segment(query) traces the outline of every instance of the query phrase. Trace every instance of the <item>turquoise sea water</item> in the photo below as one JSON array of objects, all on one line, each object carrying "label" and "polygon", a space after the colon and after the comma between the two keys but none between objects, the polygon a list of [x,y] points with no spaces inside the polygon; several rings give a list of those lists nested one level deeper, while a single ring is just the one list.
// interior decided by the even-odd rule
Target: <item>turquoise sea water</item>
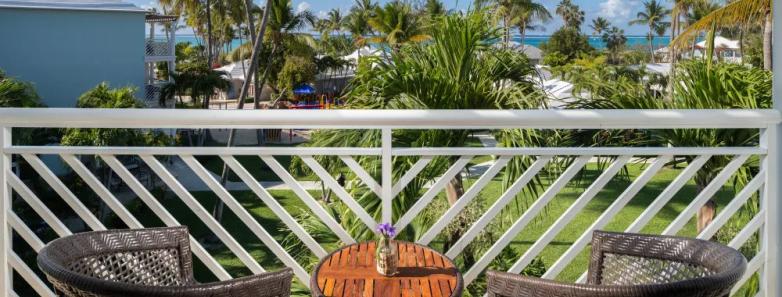
[{"label": "turquoise sea water", "polygon": [[[644,36],[627,36],[627,47],[632,48],[639,47],[648,48],[649,40]],[[529,36],[526,36],[524,43],[530,45],[538,47],[550,38],[550,36],[540,35],[533,35]],[[654,48],[659,48],[667,46],[671,38],[667,37],[654,37]],[[194,44],[200,43],[194,35],[177,35],[177,42],[190,42]],[[598,49],[606,48],[600,37],[590,37],[589,42],[592,46]],[[241,44],[241,40],[237,39],[231,43],[231,48],[236,48]],[[520,42],[520,37],[517,36],[513,38],[516,42]]]}]

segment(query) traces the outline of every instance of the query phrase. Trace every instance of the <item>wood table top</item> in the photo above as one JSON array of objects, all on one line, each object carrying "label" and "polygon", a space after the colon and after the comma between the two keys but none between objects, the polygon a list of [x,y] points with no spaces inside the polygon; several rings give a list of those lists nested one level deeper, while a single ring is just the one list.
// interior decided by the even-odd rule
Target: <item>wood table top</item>
[{"label": "wood table top", "polygon": [[450,259],[427,247],[408,242],[394,241],[397,246],[399,254],[398,273],[391,277],[384,276],[376,271],[375,256],[375,242],[367,242],[349,245],[334,252],[322,260],[314,270],[311,282],[312,296],[341,297],[345,296],[356,297],[443,297],[460,296],[462,289],[462,277]]}]

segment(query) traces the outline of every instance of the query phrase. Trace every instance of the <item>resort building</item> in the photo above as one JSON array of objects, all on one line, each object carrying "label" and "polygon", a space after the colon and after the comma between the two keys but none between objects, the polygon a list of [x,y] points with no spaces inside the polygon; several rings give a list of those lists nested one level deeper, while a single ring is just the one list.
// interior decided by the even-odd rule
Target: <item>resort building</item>
[{"label": "resort building", "polygon": [[[50,107],[73,107],[81,94],[102,82],[107,82],[115,87],[132,86],[139,90],[137,97],[146,99],[147,85],[159,85],[159,80],[154,74],[154,63],[170,62],[168,67],[173,67],[173,34],[162,39],[154,35],[154,29],[149,31],[151,36],[145,38],[145,23],[171,23],[176,19],[156,16],[148,16],[148,12],[132,4],[114,0],[0,0],[0,36],[6,37],[6,42],[0,43],[0,68],[10,76],[30,82],[34,85],[44,104]],[[150,102],[156,102],[157,98],[151,98]]]}]

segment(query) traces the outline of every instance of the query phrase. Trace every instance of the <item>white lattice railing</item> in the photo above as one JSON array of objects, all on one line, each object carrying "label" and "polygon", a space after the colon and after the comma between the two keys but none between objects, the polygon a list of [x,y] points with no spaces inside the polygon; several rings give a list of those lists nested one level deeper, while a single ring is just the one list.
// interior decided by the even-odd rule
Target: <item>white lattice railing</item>
[{"label": "white lattice railing", "polygon": [[[14,237],[37,251],[45,245],[42,233],[51,232],[62,237],[74,232],[63,221],[63,215],[50,210],[50,201],[44,201],[12,168],[12,162],[25,162],[91,231],[106,229],[105,224],[43,160],[43,156],[57,155],[118,218],[131,229],[147,227],[108,186],[79,157],[96,155],[161,222],[169,227],[183,223],[122,160],[132,156],[162,182],[226,248],[230,256],[254,274],[265,271],[251,249],[236,240],[236,232],[215,219],[160,156],[170,156],[180,160],[227,208],[281,263],[292,268],[301,284],[309,284],[309,271],[253,216],[197,157],[214,156],[222,160],[241,181],[315,257],[324,257],[328,251],[270,192],[267,186],[237,160],[237,156],[256,156],[342,243],[355,242],[353,236],[276,157],[297,156],[365,226],[373,227],[380,221],[391,221],[394,212],[400,214],[393,223],[400,229],[412,223],[440,194],[449,182],[478,156],[494,156],[484,172],[472,180],[461,197],[422,232],[416,242],[430,245],[503,171],[514,156],[532,156],[535,161],[476,218],[445,254],[456,259],[508,206],[517,195],[555,161],[572,160],[535,198],[469,267],[462,267],[466,284],[476,281],[491,262],[529,227],[588,164],[600,157],[609,157],[610,162],[549,225],[534,224],[543,231],[508,269],[517,273],[526,268],[595,198],[605,194],[601,192],[626,166],[642,158],[648,161],[641,171],[568,246],[549,266],[543,278],[555,278],[587,248],[593,230],[605,228],[675,157],[694,156],[693,160],[677,173],[633,221],[625,223],[624,231],[639,232],[662,211],[667,211],[674,198],[712,157],[728,156],[731,160],[671,219],[660,233],[675,235],[688,225],[701,207],[730,182],[731,177],[746,164],[760,164],[750,180],[719,210],[714,220],[696,237],[710,239],[753,197],[759,197],[759,208],[728,244],[739,249],[757,233],[760,247],[749,263],[747,273],[735,290],[757,272],[761,279],[758,296],[776,296],[778,229],[776,225],[778,210],[778,151],[775,145],[780,114],[767,110],[695,110],[640,111],[636,110],[526,111],[339,111],[108,110],[64,109],[0,109],[0,195],[2,199],[2,254],[4,282],[0,283],[0,292],[10,296],[20,284],[12,283],[12,270],[35,292],[46,297],[54,294],[31,263],[22,259],[12,245]],[[292,129],[380,129],[381,147],[366,148],[330,147],[77,147],[12,145],[11,132],[14,128],[68,128]],[[552,148],[442,147],[405,148],[393,146],[392,131],[406,129],[455,129],[486,130],[509,128],[548,129],[692,129],[704,128],[760,130],[758,147],[556,147]],[[336,156],[356,175],[356,182],[378,196],[381,212],[375,217],[317,161],[316,156]],[[429,183],[410,209],[392,209],[394,198],[438,156],[452,156],[454,161],[439,178]],[[215,252],[193,239],[193,254],[220,280],[234,277],[215,257]],[[417,157],[407,172],[395,180],[392,165],[395,157]],[[22,204],[31,209],[45,224],[22,220],[13,206]],[[359,156],[378,156],[381,168],[365,168],[356,161]]]},{"label": "white lattice railing", "polygon": [[167,39],[146,39],[146,56],[172,56],[175,54],[172,52],[173,48],[172,43]]}]

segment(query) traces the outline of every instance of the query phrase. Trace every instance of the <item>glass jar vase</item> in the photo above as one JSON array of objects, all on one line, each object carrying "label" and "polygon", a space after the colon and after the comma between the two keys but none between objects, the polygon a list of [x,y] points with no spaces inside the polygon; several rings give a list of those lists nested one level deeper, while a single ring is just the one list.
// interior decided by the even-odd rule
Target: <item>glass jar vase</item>
[{"label": "glass jar vase", "polygon": [[379,273],[385,276],[392,276],[397,273],[398,263],[399,256],[397,247],[393,240],[384,236],[382,236],[378,241],[376,247],[376,266],[378,273]]}]

